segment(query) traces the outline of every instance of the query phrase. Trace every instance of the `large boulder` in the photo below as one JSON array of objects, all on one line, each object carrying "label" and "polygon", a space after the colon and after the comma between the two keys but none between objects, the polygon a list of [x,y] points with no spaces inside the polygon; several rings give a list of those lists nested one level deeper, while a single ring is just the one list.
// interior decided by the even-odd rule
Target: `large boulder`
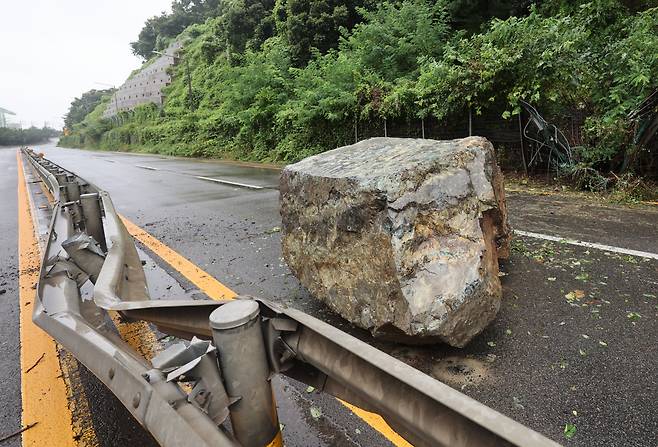
[{"label": "large boulder", "polygon": [[451,141],[392,138],[374,138],[310,157],[285,168],[280,181],[283,256],[294,274],[311,293],[349,321],[380,336],[403,342],[426,343],[442,341],[461,348],[491,322],[500,307],[502,292],[498,274],[498,258],[508,256],[510,233],[507,218],[502,175],[496,164],[492,145],[482,137],[470,137]]}]

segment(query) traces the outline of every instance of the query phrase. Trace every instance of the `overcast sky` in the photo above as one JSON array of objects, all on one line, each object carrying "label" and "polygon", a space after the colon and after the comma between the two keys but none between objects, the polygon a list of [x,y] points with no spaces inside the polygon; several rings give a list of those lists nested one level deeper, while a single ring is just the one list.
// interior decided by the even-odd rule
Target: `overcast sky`
[{"label": "overcast sky", "polygon": [[22,122],[24,128],[32,124],[41,127],[46,121],[52,126],[59,127],[63,125],[62,117],[75,97],[92,88],[100,89],[107,88],[94,82],[120,85],[132,70],[140,66],[140,60],[132,54],[129,43],[136,39],[146,19],[168,9],[172,0],[0,0],[0,106],[16,113],[10,120]]}]

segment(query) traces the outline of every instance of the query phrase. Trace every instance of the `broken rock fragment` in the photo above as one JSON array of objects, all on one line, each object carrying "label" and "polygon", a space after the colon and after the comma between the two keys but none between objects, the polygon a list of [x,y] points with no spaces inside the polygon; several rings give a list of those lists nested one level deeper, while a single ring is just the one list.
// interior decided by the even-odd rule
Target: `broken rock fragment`
[{"label": "broken rock fragment", "polygon": [[484,138],[470,137],[461,140],[441,141],[422,139],[374,138],[313,156],[285,168],[280,181],[283,255],[293,273],[311,293],[349,321],[378,335],[404,342],[429,343],[441,340],[454,346],[463,347],[493,320],[500,306],[502,293],[498,272],[498,258],[508,256],[510,235],[505,204],[502,174],[496,164],[492,145]]}]

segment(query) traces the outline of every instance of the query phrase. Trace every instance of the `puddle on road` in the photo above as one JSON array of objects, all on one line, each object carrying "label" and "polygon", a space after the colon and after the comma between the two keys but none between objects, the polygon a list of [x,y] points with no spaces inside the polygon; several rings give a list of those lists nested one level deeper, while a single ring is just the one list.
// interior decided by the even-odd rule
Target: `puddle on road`
[{"label": "puddle on road", "polygon": [[433,367],[430,372],[433,377],[455,388],[459,388],[470,385],[478,385],[490,378],[490,368],[491,364],[490,359],[484,360],[469,357],[449,356],[438,361]]},{"label": "puddle on road", "polygon": [[481,358],[466,354],[460,355],[447,348],[398,347],[390,351],[391,355],[401,361],[417,369],[458,390],[470,385],[475,386],[492,379],[491,367],[496,359],[496,355],[490,354]]}]

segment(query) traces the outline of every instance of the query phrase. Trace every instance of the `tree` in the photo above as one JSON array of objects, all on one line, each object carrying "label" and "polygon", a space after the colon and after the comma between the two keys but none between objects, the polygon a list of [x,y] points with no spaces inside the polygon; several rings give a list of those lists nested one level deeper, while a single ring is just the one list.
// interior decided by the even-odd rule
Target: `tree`
[{"label": "tree", "polygon": [[[290,48],[293,61],[297,66],[304,66],[310,60],[314,49],[323,54],[337,46],[341,32],[341,28],[350,29],[361,20],[357,8],[368,5],[371,0],[357,0],[349,2],[337,0],[287,0],[285,7],[285,13],[280,7],[277,13],[280,31],[286,36]],[[281,21],[285,18],[285,22]]]},{"label": "tree", "polygon": [[161,50],[165,48],[171,40],[177,36],[189,26],[193,24],[202,23],[208,18],[217,16],[220,9],[220,0],[174,0],[172,3],[172,12],[168,14],[164,12],[157,16],[154,16],[148,19],[139,34],[138,40],[131,43],[132,50],[135,55],[140,56],[146,60],[151,59],[153,50]]},{"label": "tree", "polygon": [[115,90],[113,89],[97,90],[93,89],[82,94],[80,98],[75,98],[72,102],[67,113],[64,118],[65,125],[68,129],[72,129],[74,124],[82,122],[87,115],[94,110],[101,101],[104,96],[113,94]]}]

